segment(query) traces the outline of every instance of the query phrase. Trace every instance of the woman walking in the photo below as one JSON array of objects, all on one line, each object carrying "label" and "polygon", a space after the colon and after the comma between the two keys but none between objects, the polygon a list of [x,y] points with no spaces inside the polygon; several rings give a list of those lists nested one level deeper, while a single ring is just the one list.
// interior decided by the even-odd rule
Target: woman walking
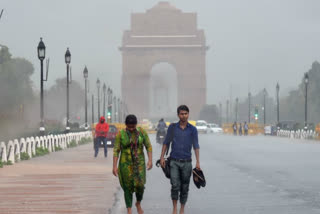
[{"label": "woman walking", "polygon": [[[128,115],[125,122],[126,126],[126,129],[120,131],[116,138],[114,147],[113,170],[113,174],[119,178],[120,184],[124,192],[125,201],[127,209],[127,214],[132,214],[132,205],[133,193],[135,193],[137,201],[136,206],[138,214],[143,214],[144,212],[141,206],[141,200],[142,202],[145,187],[144,186],[146,182],[146,169],[145,158],[143,149],[145,147],[147,151],[148,157],[147,169],[150,170],[152,167],[152,147],[147,133],[141,128],[137,128],[137,119],[135,115]],[[118,165],[119,156],[120,154],[120,160]]]}]

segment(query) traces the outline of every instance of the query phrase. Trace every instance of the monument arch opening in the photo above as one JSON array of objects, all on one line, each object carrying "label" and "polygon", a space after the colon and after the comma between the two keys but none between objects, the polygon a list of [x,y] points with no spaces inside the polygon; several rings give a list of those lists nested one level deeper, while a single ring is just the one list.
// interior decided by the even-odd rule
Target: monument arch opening
[{"label": "monument arch opening", "polygon": [[158,63],[154,65],[151,70],[150,77],[150,82],[149,89],[150,93],[149,97],[150,103],[149,102],[150,110],[149,108],[150,115],[150,119],[167,118],[174,118],[176,115],[176,110],[178,103],[178,90],[177,74],[176,70],[172,64],[162,62],[164,63]]}]

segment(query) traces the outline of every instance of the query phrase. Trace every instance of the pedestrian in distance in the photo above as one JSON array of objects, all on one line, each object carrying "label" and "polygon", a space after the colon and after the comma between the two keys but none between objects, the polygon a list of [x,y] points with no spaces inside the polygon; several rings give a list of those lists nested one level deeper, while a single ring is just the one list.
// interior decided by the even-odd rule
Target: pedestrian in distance
[{"label": "pedestrian in distance", "polygon": [[244,131],[246,137],[248,134],[249,127],[246,121],[244,124]]},{"label": "pedestrian in distance", "polygon": [[163,118],[162,117],[159,121],[158,125],[157,126],[157,130],[156,139],[157,143],[163,143],[161,142],[160,141],[160,136],[164,136],[163,137],[166,135],[166,130],[167,126],[166,123],[165,123]]},{"label": "pedestrian in distance", "polygon": [[109,130],[109,126],[108,123],[105,122],[105,118],[102,116],[101,116],[98,124],[96,125],[95,130],[94,148],[95,151],[94,156],[96,158],[98,154],[99,150],[99,149],[101,142],[103,143],[104,151],[104,156],[107,157],[107,134]]},{"label": "pedestrian in distance", "polygon": [[239,127],[239,135],[242,136],[243,132],[242,128],[242,124],[240,122]]},{"label": "pedestrian in distance", "polygon": [[[152,147],[148,135],[145,130],[141,128],[137,128],[137,119],[135,115],[128,115],[125,121],[126,129],[120,131],[116,137],[113,153],[113,174],[120,179],[119,180],[121,186],[124,192],[125,201],[127,209],[127,214],[132,214],[132,207],[133,195],[135,192],[136,198],[136,206],[138,214],[143,214],[144,212],[141,206],[141,202],[143,198],[144,191],[146,182],[146,167],[148,170],[152,169]],[[145,162],[144,148],[146,148],[148,157],[147,168]]]},{"label": "pedestrian in distance", "polygon": [[173,205],[173,210],[172,214],[177,214],[177,204],[179,199],[181,206],[180,210],[180,214],[184,214],[185,207],[188,197],[190,178],[192,174],[192,156],[191,151],[193,147],[195,152],[196,162],[196,169],[201,170],[200,166],[199,153],[198,133],[196,128],[188,122],[189,113],[189,109],[186,105],[182,105],[178,107],[177,112],[179,118],[179,122],[170,124],[169,129],[168,127],[167,135],[163,144],[160,160],[161,165],[164,169],[166,164],[164,156],[170,146],[170,143],[172,143],[170,156],[169,161],[170,159],[170,170],[171,192],[171,197]]},{"label": "pedestrian in distance", "polygon": [[238,123],[234,122],[233,127],[232,125],[234,135],[236,136],[237,134],[237,124]]}]

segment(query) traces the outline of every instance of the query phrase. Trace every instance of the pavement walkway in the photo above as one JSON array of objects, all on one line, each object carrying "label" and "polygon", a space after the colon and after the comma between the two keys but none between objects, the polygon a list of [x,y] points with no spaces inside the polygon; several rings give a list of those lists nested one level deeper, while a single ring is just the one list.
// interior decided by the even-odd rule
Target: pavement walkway
[{"label": "pavement walkway", "polygon": [[57,152],[41,157],[37,157],[30,160],[21,162],[11,166],[6,166],[0,169],[0,214],[7,214],[32,213],[80,213],[86,214],[92,213],[97,214],[102,213],[104,214],[109,213],[113,205],[116,194],[119,188],[119,182],[112,174],[112,149],[109,149],[108,158],[104,158],[103,150],[101,147],[98,158],[94,159],[92,144],[84,145]]}]

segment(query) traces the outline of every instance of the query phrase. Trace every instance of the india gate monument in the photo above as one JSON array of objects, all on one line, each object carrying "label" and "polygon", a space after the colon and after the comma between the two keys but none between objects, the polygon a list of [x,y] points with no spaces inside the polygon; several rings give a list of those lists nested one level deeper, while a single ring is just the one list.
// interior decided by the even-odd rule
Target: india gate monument
[{"label": "india gate monument", "polygon": [[196,120],[202,107],[206,104],[206,53],[207,49],[204,31],[197,28],[197,13],[186,13],[176,8],[167,2],[161,2],[144,13],[133,13],[131,16],[131,29],[124,31],[122,45],[119,50],[122,52],[122,97],[127,106],[128,111],[137,115],[139,119],[147,118],[154,119],[176,117],[176,109],[178,105],[185,104],[190,108],[190,120]]}]

